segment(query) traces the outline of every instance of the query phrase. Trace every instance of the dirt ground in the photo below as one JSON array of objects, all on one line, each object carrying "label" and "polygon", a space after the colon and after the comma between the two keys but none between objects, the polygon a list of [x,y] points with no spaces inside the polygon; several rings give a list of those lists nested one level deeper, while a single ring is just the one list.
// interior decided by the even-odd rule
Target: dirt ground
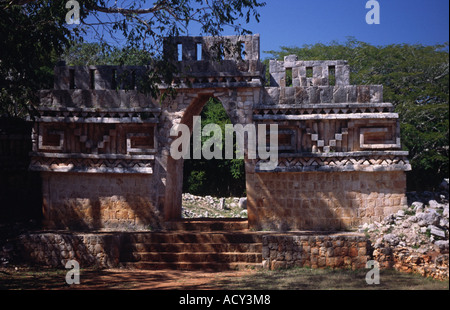
[{"label": "dirt ground", "polygon": [[31,289],[60,290],[145,290],[214,290],[223,289],[219,283],[228,282],[233,282],[233,278],[243,278],[257,272],[254,270],[245,270],[216,272],[198,271],[168,270],[147,270],[125,269],[112,269],[96,270],[82,269],[80,272],[80,284],[74,284],[68,285],[65,278],[68,270],[59,270],[28,268],[0,268],[0,289],[10,289],[27,290]]},{"label": "dirt ground", "polygon": [[6,268],[0,267],[0,290],[62,290],[66,291],[73,290],[206,290],[337,290],[449,290],[448,280],[442,281],[425,278],[417,274],[402,273],[394,270],[382,270],[379,276],[381,281],[376,285],[369,285],[366,280],[367,270],[341,270],[297,268],[273,271],[248,269],[216,272],[202,271],[158,270],[114,269],[80,269],[80,284],[66,284],[67,273],[71,270],[59,269],[53,269],[25,266],[10,266]]},{"label": "dirt ground", "polygon": [[69,289],[129,289],[150,290],[159,289],[178,290],[182,289],[195,290],[199,289],[203,290],[216,289],[222,289],[216,285],[218,282],[236,277],[243,277],[255,272],[251,270],[239,271],[214,272],[196,271],[164,270],[135,270],[113,269],[108,269],[100,272],[93,273],[85,272],[84,275],[80,275],[80,284],[75,286],[70,286]]}]

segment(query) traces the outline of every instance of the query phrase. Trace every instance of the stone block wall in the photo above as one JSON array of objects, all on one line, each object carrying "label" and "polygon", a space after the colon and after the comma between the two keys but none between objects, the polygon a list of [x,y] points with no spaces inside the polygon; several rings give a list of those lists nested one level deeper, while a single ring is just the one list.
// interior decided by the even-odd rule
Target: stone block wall
[{"label": "stone block wall", "polygon": [[339,172],[329,173],[325,172],[279,173],[263,173],[247,174],[247,185],[249,226],[255,229],[284,231],[291,230],[343,230],[356,228],[357,226],[367,222],[379,221],[386,216],[400,210],[407,202],[405,197],[406,179],[404,172],[400,171],[386,172]]},{"label": "stone block wall", "polygon": [[262,251],[263,267],[270,270],[294,267],[327,268],[340,268],[363,269],[370,258],[370,242],[362,234],[351,234],[341,235],[337,234],[327,235],[279,235],[273,234],[263,236],[263,246]]},{"label": "stone block wall", "polygon": [[270,60],[269,69],[271,75],[270,86],[279,87],[287,87],[292,86],[296,87],[300,86],[304,87],[311,86],[329,85],[333,84],[338,85],[348,85],[350,82],[350,70],[347,61],[341,60],[313,61],[298,61],[297,56],[293,55],[285,56],[284,61]]},{"label": "stone block wall", "polygon": [[[180,36],[165,41],[164,48],[165,56],[172,60],[185,61],[205,61],[216,62],[219,60],[230,60],[235,63],[238,60],[253,60],[258,61],[260,57],[260,45],[259,34],[253,35],[232,36],[210,37],[201,37],[203,36],[192,37]],[[204,68],[202,71],[205,72]]]},{"label": "stone block wall", "polygon": [[[92,267],[103,268],[113,268],[121,266],[121,259],[127,256],[127,248],[130,238],[139,238],[136,234],[123,232],[105,233],[37,232],[19,235],[14,242],[15,253],[17,262],[22,262],[56,268],[64,268],[66,263],[70,260],[76,260],[82,268]],[[274,233],[262,235],[262,268],[275,269],[294,267],[328,268],[349,268],[356,269],[365,268],[366,263],[370,256],[370,242],[363,235],[354,233],[338,234],[302,234],[292,233],[284,235]]]},{"label": "stone block wall", "polygon": [[[383,102],[383,85],[335,85],[337,86],[324,85],[320,86],[311,86],[275,87],[265,87],[266,92],[264,100],[264,104],[269,105],[281,105],[285,104],[289,105],[300,104],[308,104],[353,103],[364,103],[371,108],[378,108]],[[350,108],[351,106],[344,106],[344,108]],[[363,105],[363,107],[359,106],[359,108],[365,108]],[[367,104],[372,102],[372,105]]]},{"label": "stone block wall", "polygon": [[120,259],[121,234],[102,234],[94,233],[88,234],[66,233],[48,233],[33,233],[20,235],[15,244],[17,254],[20,255],[20,261],[38,265],[56,268],[65,268],[66,263],[70,260],[76,260],[82,268],[88,267],[107,268],[118,267]]},{"label": "stone block wall", "polygon": [[164,212],[162,205],[164,195],[162,179],[154,177],[162,169],[155,159],[158,150],[158,142],[156,135],[161,109],[160,105],[148,94],[142,94],[136,90],[139,78],[148,67],[118,66],[83,66],[71,67],[64,66],[55,68],[55,89],[40,91],[41,102],[35,120],[32,135],[33,145],[29,169],[41,173],[43,202],[42,209],[43,216],[42,227],[46,229],[60,229],[80,231],[91,230],[137,230],[160,229],[163,224]]},{"label": "stone block wall", "polygon": [[47,229],[94,230],[139,230],[160,229],[162,221],[162,213],[157,206],[152,175],[142,174],[98,174],[76,173],[42,173],[43,187],[43,213],[44,217],[43,226]]}]

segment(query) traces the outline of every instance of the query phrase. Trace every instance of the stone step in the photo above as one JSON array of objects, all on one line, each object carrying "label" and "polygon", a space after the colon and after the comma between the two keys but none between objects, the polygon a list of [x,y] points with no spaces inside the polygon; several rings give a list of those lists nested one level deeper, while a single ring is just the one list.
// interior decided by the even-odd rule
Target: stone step
[{"label": "stone step", "polygon": [[125,248],[127,251],[138,252],[232,252],[236,253],[245,252],[256,252],[261,253],[262,249],[262,243],[133,243],[126,246]]},{"label": "stone step", "polygon": [[198,262],[194,263],[190,262],[130,262],[123,265],[128,268],[138,269],[159,270],[167,269],[184,270],[195,270],[214,271],[233,270],[254,269],[258,269],[262,267],[260,263],[255,263],[237,262],[227,263],[205,262]]},{"label": "stone step", "polygon": [[178,243],[250,243],[261,242],[261,235],[257,233],[221,232],[184,232],[179,231],[175,232],[154,232],[132,233],[123,236],[128,244],[139,243],[145,243],[149,244],[156,243],[169,243],[173,244]]},{"label": "stone step", "polygon": [[247,219],[212,219],[206,218],[204,219],[187,219],[175,220],[166,222],[166,226],[168,230],[179,231],[200,231],[204,232],[221,231],[248,231],[248,223]]},{"label": "stone step", "polygon": [[248,223],[246,219],[201,219],[187,220],[183,219],[166,223],[167,231],[131,233],[123,235],[124,246],[121,253],[120,260],[126,267],[142,269],[172,269],[195,270],[223,270],[261,267],[262,257],[262,237],[260,233],[248,231]]},{"label": "stone step", "polygon": [[241,253],[223,252],[219,253],[209,252],[183,252],[179,253],[169,252],[132,252],[126,261],[133,262],[154,262],[177,263],[200,263],[204,262],[225,263],[262,263],[262,257],[261,253]]}]

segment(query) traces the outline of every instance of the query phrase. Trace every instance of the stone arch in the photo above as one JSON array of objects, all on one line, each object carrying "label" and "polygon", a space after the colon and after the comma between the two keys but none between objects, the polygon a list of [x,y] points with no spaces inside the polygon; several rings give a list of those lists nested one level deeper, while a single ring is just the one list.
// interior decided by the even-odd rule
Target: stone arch
[{"label": "stone arch", "polygon": [[[217,91],[202,91],[197,93],[193,97],[191,92],[190,101],[183,107],[183,111],[176,119],[172,119],[172,125],[181,124],[187,125],[191,133],[193,126],[193,117],[199,115],[210,98],[215,98],[219,100],[224,108],[233,125],[238,124],[245,125],[252,122],[251,115],[253,103],[238,94],[243,90],[235,89]],[[167,158],[165,194],[164,203],[164,212],[166,221],[180,219],[181,214],[183,179],[183,167],[184,159],[175,160],[169,154]],[[177,137],[170,137],[169,143],[165,148],[170,151],[170,145]],[[178,96],[186,97],[186,93],[180,92]]]}]

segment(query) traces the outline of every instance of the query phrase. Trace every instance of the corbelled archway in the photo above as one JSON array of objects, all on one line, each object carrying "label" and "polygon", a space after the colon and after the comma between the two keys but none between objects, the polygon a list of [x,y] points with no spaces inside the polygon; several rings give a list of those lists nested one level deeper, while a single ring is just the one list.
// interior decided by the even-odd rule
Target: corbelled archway
[{"label": "corbelled archway", "polygon": [[[254,102],[249,98],[248,93],[254,95],[253,88],[238,88],[225,92],[220,89],[203,90],[200,92],[193,92],[196,97],[187,96],[186,92],[180,93],[179,96],[189,98],[186,107],[177,105],[177,118],[168,117],[165,121],[169,122],[172,127],[181,124],[186,125],[192,134],[193,122],[193,116],[199,116],[203,108],[210,98],[217,98],[222,104],[233,125],[240,124],[244,126],[252,123],[252,109]],[[167,157],[167,172],[164,207],[166,220],[172,220],[181,218],[181,196],[183,184],[183,159],[174,160],[171,155]],[[165,150],[170,150],[170,142],[179,137],[168,137],[169,144],[165,146]],[[170,103],[166,106],[169,110]]]}]

